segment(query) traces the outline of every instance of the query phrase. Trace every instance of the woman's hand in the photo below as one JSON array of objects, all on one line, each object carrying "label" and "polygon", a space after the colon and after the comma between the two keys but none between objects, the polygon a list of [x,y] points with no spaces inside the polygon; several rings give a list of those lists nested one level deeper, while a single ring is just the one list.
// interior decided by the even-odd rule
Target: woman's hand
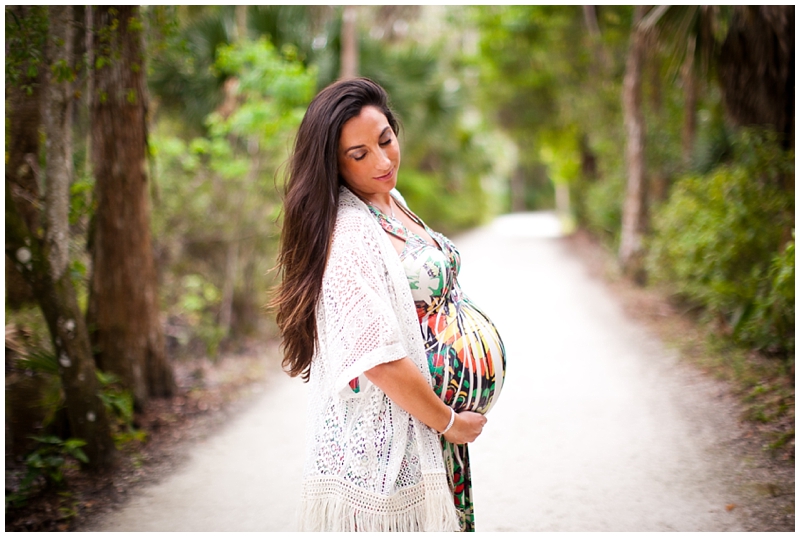
[{"label": "woman's hand", "polygon": [[472,442],[480,435],[487,421],[486,417],[480,414],[469,411],[463,411],[465,412],[457,413],[452,427],[443,436],[449,442],[455,444],[462,444]]},{"label": "woman's hand", "polygon": [[[447,426],[452,415],[451,410],[436,394],[411,360],[406,357],[398,360],[378,365],[364,372],[366,377],[402,408],[426,425],[437,431],[443,431]],[[452,426],[443,437],[451,443],[461,444],[474,441],[480,434],[487,420],[484,416],[470,411],[465,411],[456,415]]]}]

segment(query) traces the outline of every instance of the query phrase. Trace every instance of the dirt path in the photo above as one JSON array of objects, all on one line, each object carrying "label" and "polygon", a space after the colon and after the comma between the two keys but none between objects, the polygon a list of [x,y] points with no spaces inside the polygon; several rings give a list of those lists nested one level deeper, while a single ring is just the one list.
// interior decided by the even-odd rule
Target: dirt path
[{"label": "dirt path", "polygon": [[[503,394],[491,414],[483,436],[471,448],[478,531],[740,531],[747,528],[736,478],[746,464],[732,455],[729,447],[737,433],[737,420],[723,396],[722,387],[694,372],[624,315],[616,301],[554,237],[558,226],[550,214],[506,215],[488,227],[458,238],[463,260],[462,287],[492,317],[505,340],[508,356],[508,372]],[[84,529],[98,531],[291,531],[298,499],[304,439],[306,385],[283,375],[273,375],[262,396],[217,434],[194,447],[188,461],[176,472],[144,490],[116,512]]]},{"label": "dirt path", "polygon": [[481,438],[472,448],[477,527],[485,531],[727,531],[744,529],[735,508],[728,512],[727,507],[738,503],[729,476],[736,465],[724,448],[736,436],[737,422],[729,408],[718,399],[720,387],[692,372],[624,315],[619,304],[558,239],[548,238],[548,215],[511,215],[498,220],[491,228],[477,231],[458,241],[464,258],[463,287],[491,315],[504,336],[508,354],[507,384]]}]

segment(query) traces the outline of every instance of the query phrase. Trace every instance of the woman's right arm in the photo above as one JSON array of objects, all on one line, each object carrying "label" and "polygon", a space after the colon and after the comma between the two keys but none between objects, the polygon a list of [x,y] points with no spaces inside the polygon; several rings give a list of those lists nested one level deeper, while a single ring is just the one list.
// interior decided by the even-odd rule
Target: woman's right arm
[{"label": "woman's right arm", "polygon": [[[381,364],[365,371],[364,375],[398,405],[420,421],[439,432],[446,428],[451,419],[451,410],[435,393],[412,361],[408,357]],[[456,414],[453,425],[444,435],[445,439],[454,444],[462,444],[474,441],[481,433],[487,419],[482,414],[467,411]]]}]

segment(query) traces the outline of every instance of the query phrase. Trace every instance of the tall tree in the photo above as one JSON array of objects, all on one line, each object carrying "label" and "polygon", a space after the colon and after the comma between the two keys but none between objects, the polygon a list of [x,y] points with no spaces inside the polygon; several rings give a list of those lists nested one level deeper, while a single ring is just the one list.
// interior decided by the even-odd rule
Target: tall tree
[{"label": "tall tree", "polygon": [[69,187],[71,182],[72,138],[71,126],[73,97],[71,93],[71,83],[74,78],[71,62],[73,54],[72,47],[73,41],[72,14],[73,10],[71,6],[54,6],[49,8],[50,29],[47,47],[47,56],[52,65],[47,74],[48,79],[46,104],[44,112],[44,128],[46,135],[46,170],[47,186],[45,194],[45,202],[47,219],[45,238],[49,253],[51,269],[55,278],[59,279],[67,268],[68,254],[68,235]]},{"label": "tall tree", "polygon": [[[738,125],[767,125],[782,135],[785,147],[793,146],[794,130],[794,65],[795,27],[794,6],[736,6],[727,34],[721,48],[718,63],[723,98],[727,111]],[[793,186],[793,177],[790,182]]]},{"label": "tall tree", "polygon": [[97,361],[101,369],[117,374],[125,387],[132,390],[136,402],[140,405],[151,396],[168,396],[174,391],[173,373],[165,355],[163,330],[159,321],[157,277],[151,243],[147,173],[147,149],[145,73],[142,32],[143,27],[137,6],[101,6],[92,8],[95,28],[93,51],[97,60],[92,99],[92,160],[97,206],[91,247],[93,263],[90,291],[89,318],[93,325]]},{"label": "tall tree", "polygon": [[[30,55],[21,61],[23,75],[16,80],[13,75],[6,87],[9,107],[9,164],[6,169],[6,254],[32,288],[47,323],[57,360],[71,434],[86,441],[85,451],[91,468],[104,469],[113,464],[115,451],[106,409],[98,395],[99,389],[86,326],[67,267],[69,234],[67,218],[69,175],[71,169],[70,114],[72,67],[71,51],[73,16],[72,6],[51,6],[48,14],[40,7],[14,6],[5,14],[15,19],[12,35],[7,37],[17,47],[15,54],[29,46],[31,51],[46,52],[44,65],[32,59],[39,54]],[[40,104],[45,110],[44,132],[46,140],[46,187],[43,219],[40,215],[36,165],[39,150]],[[40,32],[46,36],[46,45],[30,38]],[[43,32],[49,21],[49,35]],[[40,87],[40,81],[45,84],[44,92]],[[38,71],[47,73],[40,77]]]},{"label": "tall tree", "polygon": [[[645,31],[656,31],[662,45],[666,47],[676,63],[693,64],[693,70],[701,79],[709,76],[712,72],[718,75],[723,102],[731,120],[738,126],[755,125],[768,126],[783,135],[784,146],[793,146],[794,128],[794,6],[656,6],[640,24]],[[694,88],[689,84],[687,91]]]},{"label": "tall tree", "polygon": [[687,45],[687,53],[681,70],[681,74],[684,97],[684,121],[682,135],[682,158],[684,166],[688,168],[690,164],[695,141],[697,124],[697,104],[698,90],[697,77],[695,73],[694,61],[695,57],[694,50],[696,44],[695,40],[691,39]]},{"label": "tall tree", "polygon": [[235,26],[236,30],[235,41],[244,41],[247,37],[247,17],[248,5],[235,5]]},{"label": "tall tree", "polygon": [[343,8],[341,32],[341,65],[340,78],[344,79],[357,77],[359,72],[358,62],[359,58],[358,44],[357,11],[356,6],[346,6]]},{"label": "tall tree", "polygon": [[647,9],[643,6],[635,6],[633,22],[625,74],[622,99],[627,142],[626,151],[627,185],[623,210],[619,254],[619,261],[624,272],[638,281],[642,280],[644,276],[642,267],[643,239],[647,223],[647,186],[645,174],[645,125],[642,107],[642,80],[646,41],[644,31],[638,26]]}]

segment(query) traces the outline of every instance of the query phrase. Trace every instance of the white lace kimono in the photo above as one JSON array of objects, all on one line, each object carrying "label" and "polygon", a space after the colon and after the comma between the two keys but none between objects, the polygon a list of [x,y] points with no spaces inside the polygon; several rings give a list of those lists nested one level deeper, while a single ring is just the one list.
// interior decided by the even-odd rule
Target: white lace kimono
[{"label": "white lace kimono", "polygon": [[[302,531],[459,531],[458,519],[446,477],[438,434],[398,406],[362,374],[376,365],[406,357],[410,357],[430,383],[430,375],[417,316],[407,279],[393,246],[364,203],[346,188],[341,188],[337,219],[316,315],[319,345],[311,365],[308,439],[299,526]],[[349,383],[355,378],[360,379],[357,393]]]}]

